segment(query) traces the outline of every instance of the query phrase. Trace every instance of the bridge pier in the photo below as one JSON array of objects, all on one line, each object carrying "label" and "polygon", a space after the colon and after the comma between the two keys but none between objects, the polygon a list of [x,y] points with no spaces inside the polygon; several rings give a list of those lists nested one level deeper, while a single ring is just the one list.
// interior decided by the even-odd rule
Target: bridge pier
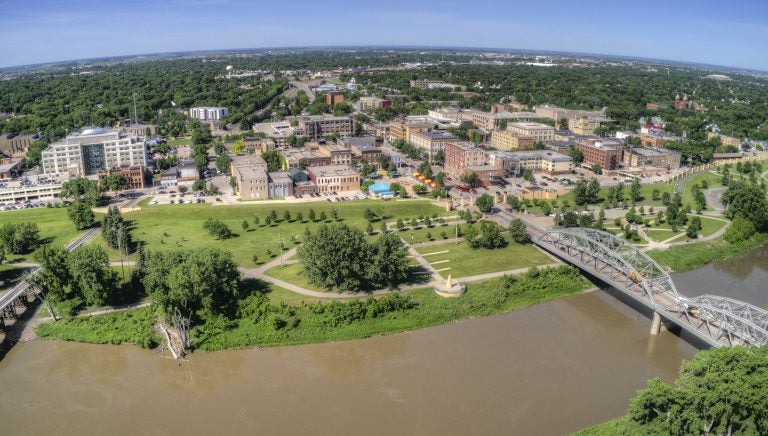
[{"label": "bridge pier", "polygon": [[663,320],[658,312],[654,312],[654,315],[652,321],[650,332],[651,335],[658,335],[662,331],[666,331],[667,329],[665,324]]}]

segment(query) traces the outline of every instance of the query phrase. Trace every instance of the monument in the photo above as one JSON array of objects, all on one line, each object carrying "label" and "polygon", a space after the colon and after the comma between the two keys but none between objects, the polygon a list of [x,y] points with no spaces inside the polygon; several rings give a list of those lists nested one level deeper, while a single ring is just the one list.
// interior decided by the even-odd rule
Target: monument
[{"label": "monument", "polygon": [[449,275],[445,282],[437,285],[434,291],[439,295],[446,298],[456,298],[460,296],[464,293],[466,289],[465,284],[456,282],[454,283],[450,274]]}]

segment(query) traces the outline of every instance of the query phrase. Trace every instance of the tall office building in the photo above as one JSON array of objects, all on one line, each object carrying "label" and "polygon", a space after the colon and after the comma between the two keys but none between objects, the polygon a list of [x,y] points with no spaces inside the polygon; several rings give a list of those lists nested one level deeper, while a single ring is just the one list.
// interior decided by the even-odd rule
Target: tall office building
[{"label": "tall office building", "polygon": [[143,137],[122,135],[118,129],[88,128],[79,133],[70,134],[65,138],[49,145],[47,149],[42,152],[41,159],[44,173],[69,173],[76,176],[84,176],[95,175],[100,171],[125,167],[147,167],[147,155]]}]

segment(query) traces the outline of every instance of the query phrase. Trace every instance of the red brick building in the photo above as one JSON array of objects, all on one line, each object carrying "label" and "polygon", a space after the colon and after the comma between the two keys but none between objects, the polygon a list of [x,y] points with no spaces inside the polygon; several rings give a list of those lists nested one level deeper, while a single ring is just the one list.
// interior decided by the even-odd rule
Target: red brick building
[{"label": "red brick building", "polygon": [[485,152],[479,147],[467,142],[460,142],[447,142],[444,149],[445,155],[444,168],[449,177],[458,178],[471,166],[481,166],[485,164],[486,156]]},{"label": "red brick building", "polygon": [[606,170],[616,170],[622,162],[623,156],[623,147],[616,145],[609,145],[596,141],[588,141],[575,144],[575,148],[583,154],[583,164],[589,166],[597,164],[602,168]]}]

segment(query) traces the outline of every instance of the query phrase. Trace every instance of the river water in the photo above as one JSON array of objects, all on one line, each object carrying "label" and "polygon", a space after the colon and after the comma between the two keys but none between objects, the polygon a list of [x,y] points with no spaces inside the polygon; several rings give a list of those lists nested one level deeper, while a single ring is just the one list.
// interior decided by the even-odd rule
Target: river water
[{"label": "river water", "polygon": [[[636,390],[651,376],[673,381],[682,361],[693,356],[697,348],[670,333],[649,336],[649,318],[601,290],[498,315],[408,333],[349,342],[214,353],[194,353],[187,362],[177,362],[150,351],[131,346],[92,345],[38,340],[17,345],[0,363],[0,423],[3,434],[172,434],[281,434],[456,435],[479,434],[564,434],[623,414]],[[768,273],[768,247],[743,257],[674,276],[680,290],[690,295],[710,292],[741,298],[762,306],[768,303],[763,287]]]}]

